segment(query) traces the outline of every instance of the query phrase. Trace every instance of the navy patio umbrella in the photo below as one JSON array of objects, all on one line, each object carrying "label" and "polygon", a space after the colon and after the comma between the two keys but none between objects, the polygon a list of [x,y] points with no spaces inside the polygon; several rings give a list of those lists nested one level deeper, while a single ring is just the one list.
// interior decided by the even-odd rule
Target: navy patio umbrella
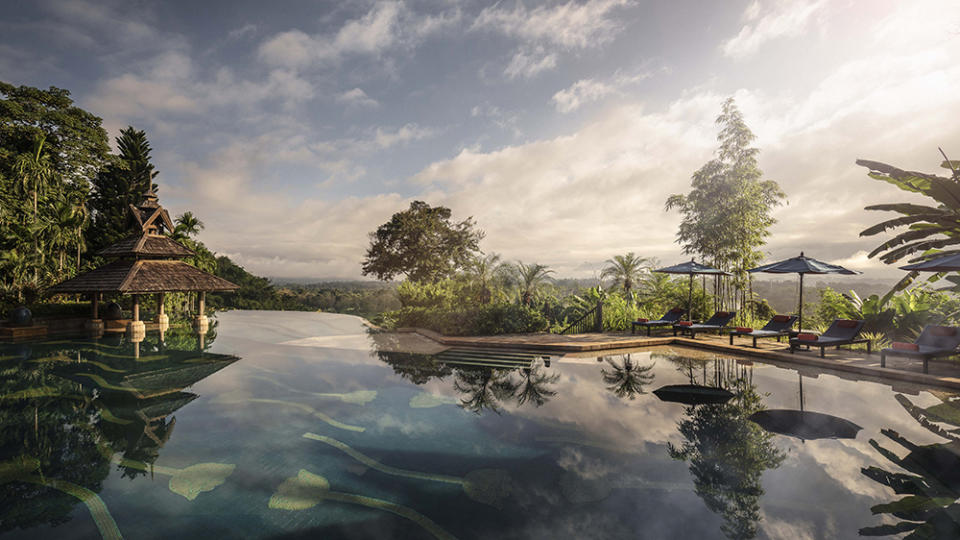
[{"label": "navy patio umbrella", "polygon": [[692,320],[692,294],[693,278],[695,274],[712,275],[730,275],[729,273],[709,266],[698,263],[691,259],[691,261],[659,269],[654,270],[654,272],[676,274],[689,274],[690,278],[689,285],[687,314]]},{"label": "navy patio umbrella", "polygon": [[943,272],[954,271],[960,271],[960,254],[954,254],[930,259],[925,261],[900,267],[901,270],[914,271]]},{"label": "navy patio umbrella", "polygon": [[853,275],[860,274],[860,272],[847,269],[841,266],[823,262],[806,256],[801,252],[799,256],[747,270],[751,273],[763,272],[780,274],[793,273],[799,274],[800,283],[798,313],[798,330],[802,331],[802,318],[803,278],[805,274],[834,274]]}]

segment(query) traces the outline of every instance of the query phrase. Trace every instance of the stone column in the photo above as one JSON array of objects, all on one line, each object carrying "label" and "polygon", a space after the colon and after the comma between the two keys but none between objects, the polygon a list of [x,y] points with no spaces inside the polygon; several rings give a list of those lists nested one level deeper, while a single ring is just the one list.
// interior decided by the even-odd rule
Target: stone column
[{"label": "stone column", "polygon": [[132,313],[132,319],[127,326],[127,336],[130,341],[137,343],[143,341],[145,334],[145,324],[140,320],[139,311],[139,295],[135,294],[132,297],[133,302]]},{"label": "stone column", "polygon": [[193,328],[199,333],[206,333],[209,327],[209,321],[205,314],[205,291],[198,292],[197,301],[197,314],[193,321]]},{"label": "stone column", "polygon": [[157,311],[156,322],[161,333],[165,331],[169,326],[169,317],[165,313],[164,303],[165,295],[164,293],[158,293],[157,298]]},{"label": "stone column", "polygon": [[85,322],[85,329],[87,333],[93,337],[98,337],[103,334],[105,326],[103,320],[99,318],[99,306],[101,293],[93,293],[92,298],[92,318]]}]

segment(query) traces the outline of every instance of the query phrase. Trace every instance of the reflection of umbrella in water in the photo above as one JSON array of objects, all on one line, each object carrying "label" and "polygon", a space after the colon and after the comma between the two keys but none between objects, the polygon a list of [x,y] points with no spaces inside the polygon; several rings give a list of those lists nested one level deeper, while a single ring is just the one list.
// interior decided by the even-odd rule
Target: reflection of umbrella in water
[{"label": "reflection of umbrella in water", "polygon": [[681,384],[679,385],[669,385],[661,387],[653,392],[660,400],[668,402],[680,403],[689,405],[712,404],[721,404],[730,400],[735,394],[722,388],[701,385],[689,384]]},{"label": "reflection of umbrella in water", "polygon": [[859,274],[859,272],[847,269],[841,266],[823,262],[806,256],[801,251],[800,256],[746,270],[751,273],[759,272],[780,274],[787,273],[795,273],[799,275],[799,282],[798,329],[802,332],[803,294],[803,278],[805,274],[837,274],[852,275]]},{"label": "reflection of umbrella in water", "polygon": [[827,438],[840,438],[851,439],[856,437],[857,433],[862,427],[848,420],[831,415],[803,410],[802,374],[798,374],[800,385],[800,410],[782,409],[763,410],[753,414],[748,418],[762,427],[766,431],[799,438],[803,440]]},{"label": "reflection of umbrella in water", "polygon": [[703,275],[708,274],[717,276],[722,275],[730,275],[729,273],[696,262],[692,259],[691,261],[664,268],[653,270],[659,273],[682,274],[686,274],[690,275],[688,297],[687,315],[691,320],[693,319],[692,308],[692,298],[693,278],[695,274],[699,274]]}]

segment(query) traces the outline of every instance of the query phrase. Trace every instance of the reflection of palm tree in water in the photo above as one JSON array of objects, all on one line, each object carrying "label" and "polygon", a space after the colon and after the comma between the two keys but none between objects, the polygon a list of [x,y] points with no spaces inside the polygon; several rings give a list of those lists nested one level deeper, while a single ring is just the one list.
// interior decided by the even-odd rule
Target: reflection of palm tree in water
[{"label": "reflection of palm tree in water", "polygon": [[685,440],[680,447],[668,443],[670,456],[675,459],[689,461],[696,492],[710,509],[721,516],[724,522],[721,529],[728,538],[737,539],[753,538],[757,532],[760,515],[759,501],[764,492],[761,483],[761,476],[766,469],[778,467],[786,456],[771,443],[772,436],[747,418],[763,408],[761,397],[749,379],[746,369],[738,370],[734,365],[715,365],[714,374],[720,382],[735,393],[735,398],[724,404],[691,406],[686,409],[684,417],[677,425]]},{"label": "reflection of palm tree in water", "polygon": [[869,443],[885,458],[912,474],[892,472],[873,466],[861,469],[862,474],[892,489],[895,494],[906,496],[896,501],[871,507],[873,514],[886,513],[903,520],[897,523],[863,528],[859,531],[862,536],[884,536],[912,531],[906,538],[910,539],[929,538],[960,538],[960,505],[956,502],[960,496],[960,439],[955,430],[946,430],[935,423],[956,424],[960,414],[953,401],[942,398],[943,403],[924,409],[917,407],[904,396],[899,394],[895,398],[921,425],[938,435],[951,441],[947,443],[921,446],[907,440],[895,431],[887,429],[880,432],[910,452],[902,459],[872,438]]},{"label": "reflection of palm tree in water", "polygon": [[479,414],[486,408],[498,414],[503,401],[512,398],[520,385],[509,376],[513,370],[491,368],[463,368],[455,370],[454,383],[454,388],[465,396],[459,401],[462,408]]},{"label": "reflection of palm tree in water", "polygon": [[522,405],[529,402],[538,408],[543,405],[558,393],[556,391],[549,389],[549,385],[555,384],[559,380],[560,374],[558,373],[549,374],[545,372],[542,360],[538,359],[531,363],[530,367],[522,369],[522,380],[518,386],[518,390],[516,394],[518,404]]},{"label": "reflection of palm tree in water", "polygon": [[619,355],[621,360],[619,364],[610,356],[603,358],[613,371],[608,371],[606,367],[601,370],[603,382],[608,385],[607,389],[620,398],[634,399],[637,394],[644,394],[644,386],[651,384],[656,376],[650,371],[655,367],[655,362],[643,367],[632,360],[630,354]]}]

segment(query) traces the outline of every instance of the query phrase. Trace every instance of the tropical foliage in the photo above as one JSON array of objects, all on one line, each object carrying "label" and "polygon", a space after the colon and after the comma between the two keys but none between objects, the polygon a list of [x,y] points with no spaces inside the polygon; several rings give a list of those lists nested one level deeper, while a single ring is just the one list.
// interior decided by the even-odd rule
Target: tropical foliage
[{"label": "tropical foliage", "polygon": [[676,209],[683,215],[677,237],[685,253],[697,255],[709,265],[733,273],[732,279],[718,279],[714,294],[717,303],[715,310],[722,307],[735,308],[744,313],[752,300],[751,279],[746,270],[757,265],[764,255],[759,249],[765,244],[770,228],[776,221],[772,216],[773,209],[784,202],[785,194],[774,180],[763,180],[757,159],[759,149],[749,146],[756,138],[747,126],[733,99],[729,98],[723,104],[722,112],[715,122],[719,127],[717,155],[693,174],[691,191],[685,195],[672,195],[666,202],[666,210]]},{"label": "tropical foliage", "polygon": [[[77,306],[68,302],[62,310],[36,304],[44,288],[104,262],[96,254],[99,250],[132,234],[129,205],[140,203],[146,190],[158,190],[154,181],[158,174],[151,160],[151,148],[145,132],[128,126],[116,140],[119,154],[110,154],[106,135],[99,118],[73,105],[68,91],[56,88],[44,90],[0,82],[0,254],[0,312],[20,303],[30,303],[36,313],[74,313]],[[242,285],[238,295],[213,295],[210,307],[281,308],[304,307],[294,301],[286,301],[267,280],[251,275],[225,257],[218,258],[196,238],[204,224],[188,210],[177,218],[173,236],[197,254],[186,261],[204,270],[216,273]],[[184,295],[169,295],[167,305],[172,315],[190,303]]]},{"label": "tropical foliage", "polygon": [[[911,263],[936,257],[960,253],[960,249],[955,248],[960,242],[960,162],[947,160],[947,156],[940,166],[952,172],[950,178],[926,173],[903,170],[880,162],[865,160],[857,160],[856,164],[869,168],[869,177],[892,184],[905,191],[922,195],[932,199],[928,204],[902,203],[891,203],[867,206],[867,210],[896,212],[901,216],[885,220],[862,231],[859,236],[873,236],[889,230],[900,230],[894,237],[882,243],[869,253],[869,257],[879,256],[884,263],[895,264],[906,258]],[[918,272],[912,272],[897,285],[896,289],[901,290],[909,285],[917,278]],[[948,280],[956,287],[960,284],[960,276],[948,276]],[[935,274],[934,281],[941,276]]]},{"label": "tropical foliage", "polygon": [[648,258],[636,256],[632,251],[624,255],[617,255],[607,261],[607,266],[601,271],[601,279],[611,279],[614,287],[622,288],[625,296],[632,299],[631,293],[649,272],[654,260]]}]

